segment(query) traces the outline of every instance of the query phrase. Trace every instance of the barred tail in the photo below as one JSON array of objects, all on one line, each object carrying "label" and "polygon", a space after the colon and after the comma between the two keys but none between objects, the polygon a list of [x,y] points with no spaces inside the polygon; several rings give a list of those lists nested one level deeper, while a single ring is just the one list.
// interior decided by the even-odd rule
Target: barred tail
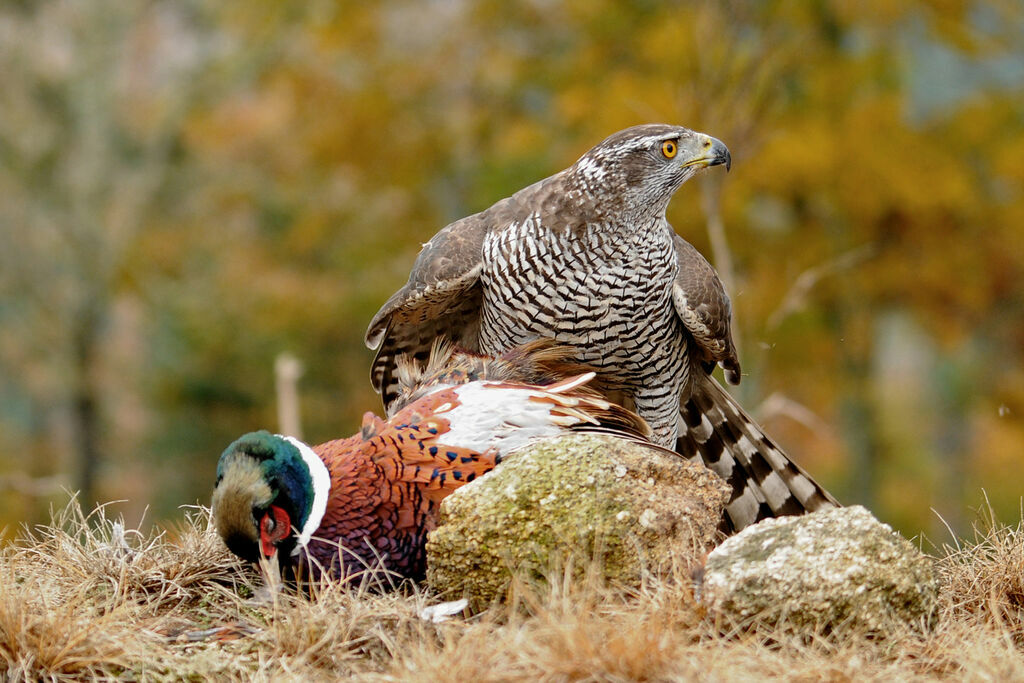
[{"label": "barred tail", "polygon": [[738,531],[764,518],[800,514],[840,506],[836,499],[783,452],[762,429],[712,377],[706,375],[696,386],[689,399],[682,404],[681,409],[685,430],[681,430],[677,445],[678,452],[693,461],[698,459],[725,479],[733,489],[732,497],[726,508],[725,523],[730,531]]}]

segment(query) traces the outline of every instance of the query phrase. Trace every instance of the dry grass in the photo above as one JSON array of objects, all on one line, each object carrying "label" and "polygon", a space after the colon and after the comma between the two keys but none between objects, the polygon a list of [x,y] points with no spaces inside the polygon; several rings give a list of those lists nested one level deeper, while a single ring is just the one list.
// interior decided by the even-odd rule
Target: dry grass
[{"label": "dry grass", "polygon": [[841,631],[795,638],[757,627],[742,628],[712,620],[695,600],[685,580],[652,580],[633,592],[612,591],[593,580],[582,586],[555,578],[542,585],[516,585],[508,604],[435,624],[418,618],[419,610],[440,600],[424,590],[409,588],[389,595],[330,582],[308,588],[304,596],[284,591],[266,605],[251,601],[262,583],[256,570],[241,565],[221,547],[204,510],[190,511],[176,529],[145,536],[110,518],[102,507],[87,516],[74,503],[55,514],[52,524],[32,531],[0,551],[0,666],[9,679],[80,679],[84,677],[153,680],[318,680],[344,677],[370,681],[651,680],[1024,680],[1024,532],[983,518],[974,540],[945,548],[937,562],[945,588],[941,624],[929,635],[908,632],[878,642]]}]

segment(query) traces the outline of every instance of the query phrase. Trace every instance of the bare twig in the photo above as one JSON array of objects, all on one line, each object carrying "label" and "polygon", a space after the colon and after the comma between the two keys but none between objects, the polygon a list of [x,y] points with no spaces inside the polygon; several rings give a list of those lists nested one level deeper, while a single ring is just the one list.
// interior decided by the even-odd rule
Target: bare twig
[{"label": "bare twig", "polygon": [[809,293],[824,278],[844,270],[850,269],[871,257],[876,249],[873,245],[867,244],[848,251],[824,263],[806,269],[797,277],[777,308],[771,313],[766,322],[766,328],[772,330],[778,327],[786,317],[800,310],[806,306]]},{"label": "bare twig", "polygon": [[50,496],[60,492],[65,484],[61,476],[32,477],[25,472],[13,472],[0,477],[0,490],[14,491],[22,495],[41,498]]},{"label": "bare twig", "polygon": [[728,244],[721,212],[721,178],[715,177],[707,177],[701,184],[702,207],[705,215],[707,231],[712,249],[712,259],[721,280],[727,292],[736,292],[734,287],[735,281],[732,254]]},{"label": "bare twig", "polygon": [[831,427],[815,413],[805,405],[790,398],[779,392],[773,392],[756,407],[754,413],[759,421],[766,422],[775,417],[787,417],[802,425],[820,437],[824,438],[833,435]]}]

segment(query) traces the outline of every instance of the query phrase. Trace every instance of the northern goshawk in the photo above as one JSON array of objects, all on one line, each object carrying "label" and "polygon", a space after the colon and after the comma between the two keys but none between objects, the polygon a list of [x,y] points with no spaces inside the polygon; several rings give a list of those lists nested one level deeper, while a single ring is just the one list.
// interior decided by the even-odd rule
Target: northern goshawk
[{"label": "northern goshawk", "polygon": [[714,269],[693,246],[675,234],[665,215],[669,200],[682,184],[702,168],[731,164],[730,152],[720,140],[682,127],[651,123],[612,134],[567,169],[523,189],[483,211],[448,225],[423,246],[406,284],[385,303],[369,325],[365,343],[377,351],[371,378],[389,410],[397,395],[396,358],[403,354],[425,360],[436,337],[446,338],[467,349],[493,355],[536,338],[550,338],[578,349],[579,360],[598,369],[605,390],[622,397],[652,426],[655,442],[705,463],[733,485],[733,497],[726,510],[730,525],[737,530],[764,517],[798,513],[838,505],[832,497],[784,454],[709,373],[719,363],[729,383],[739,383],[740,366],[731,335],[731,304]]}]

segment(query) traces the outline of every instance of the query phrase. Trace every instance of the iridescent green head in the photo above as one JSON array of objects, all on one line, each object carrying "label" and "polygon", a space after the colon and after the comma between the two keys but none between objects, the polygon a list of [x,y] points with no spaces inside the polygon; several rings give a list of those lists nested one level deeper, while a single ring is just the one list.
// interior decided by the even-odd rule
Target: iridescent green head
[{"label": "iridescent green head", "polygon": [[310,447],[294,438],[258,431],[246,434],[231,444],[220,457],[212,504],[213,519],[218,532],[230,550],[247,561],[257,561],[261,555],[268,558],[278,557],[283,564],[298,546],[304,546],[320,524],[325,510],[330,482],[327,468]]}]

